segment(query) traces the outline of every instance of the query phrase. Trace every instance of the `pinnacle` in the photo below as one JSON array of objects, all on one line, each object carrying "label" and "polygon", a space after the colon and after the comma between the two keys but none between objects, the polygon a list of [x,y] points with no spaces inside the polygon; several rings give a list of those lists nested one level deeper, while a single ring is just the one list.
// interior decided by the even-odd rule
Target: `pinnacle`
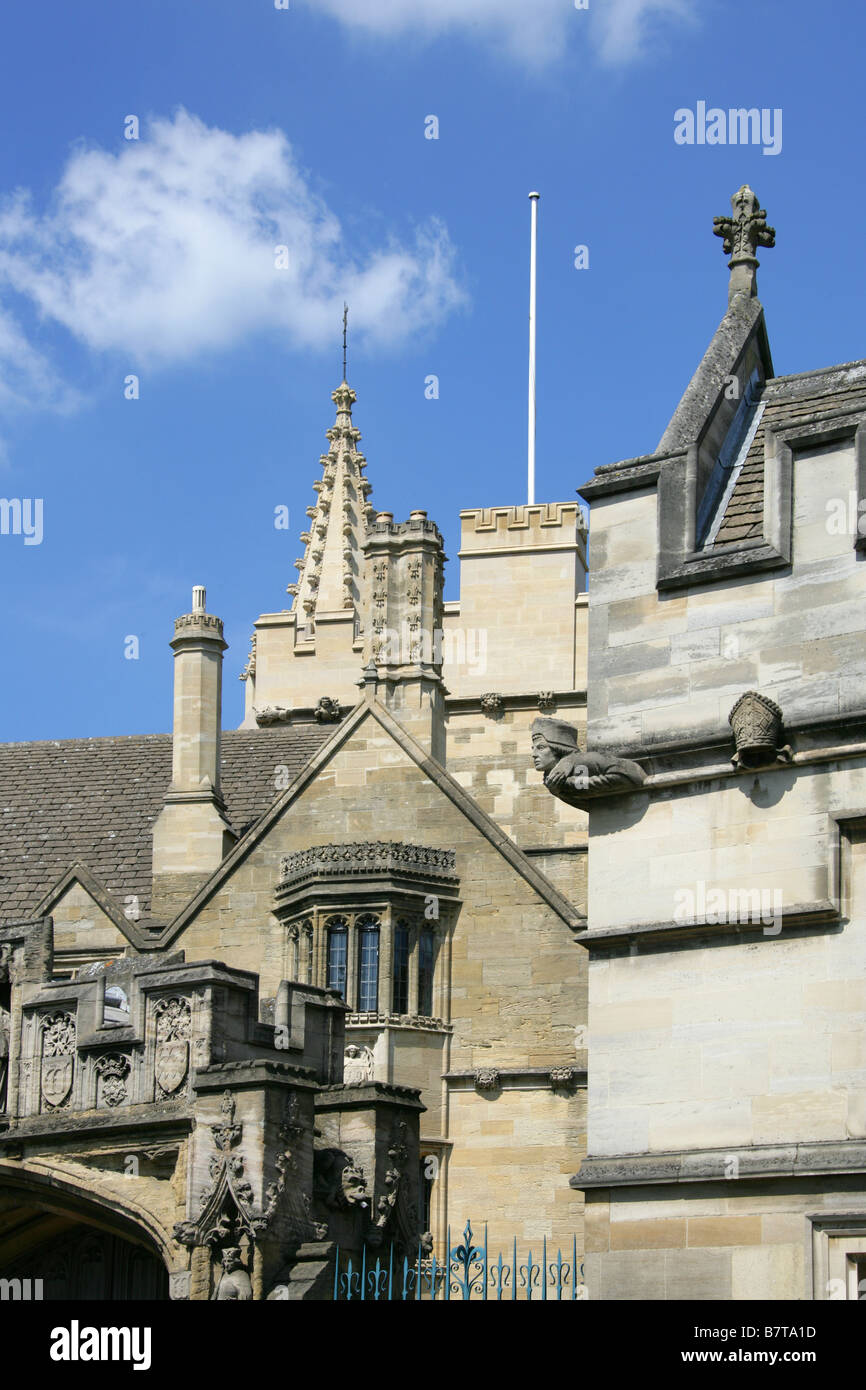
[{"label": "pinnacle", "polygon": [[312,483],[317,504],[307,509],[308,527],[301,535],[305,553],[295,563],[299,573],[298,582],[287,587],[294,596],[293,611],[297,612],[298,626],[313,627],[317,613],[360,608],[364,541],[374,509],[367,499],[372,485],[362,476],[367,460],[356,448],[362,434],[352,422],[352,408],[358,397],[345,378],[330,397],[337,410],[336,422],[325,432],[330,448],[318,459],[324,475]]}]

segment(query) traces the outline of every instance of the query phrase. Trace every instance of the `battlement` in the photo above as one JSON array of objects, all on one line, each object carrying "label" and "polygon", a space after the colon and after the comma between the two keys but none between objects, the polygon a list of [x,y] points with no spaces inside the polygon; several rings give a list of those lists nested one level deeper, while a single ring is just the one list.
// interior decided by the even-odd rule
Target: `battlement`
[{"label": "battlement", "polygon": [[582,507],[576,501],[478,508],[461,511],[461,557],[479,552],[503,549],[557,549],[563,545],[585,549],[586,529]]}]

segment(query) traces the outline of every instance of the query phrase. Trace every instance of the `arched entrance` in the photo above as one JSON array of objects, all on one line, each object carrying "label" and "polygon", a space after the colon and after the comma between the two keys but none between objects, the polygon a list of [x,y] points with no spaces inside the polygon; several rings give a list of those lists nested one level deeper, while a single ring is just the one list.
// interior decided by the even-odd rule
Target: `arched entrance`
[{"label": "arched entrance", "polygon": [[168,1274],[162,1261],[149,1241],[94,1219],[90,1210],[54,1210],[25,1190],[0,1189],[0,1277],[7,1280],[42,1280],[41,1294],[44,1300],[85,1300],[114,1301],[168,1298]]}]

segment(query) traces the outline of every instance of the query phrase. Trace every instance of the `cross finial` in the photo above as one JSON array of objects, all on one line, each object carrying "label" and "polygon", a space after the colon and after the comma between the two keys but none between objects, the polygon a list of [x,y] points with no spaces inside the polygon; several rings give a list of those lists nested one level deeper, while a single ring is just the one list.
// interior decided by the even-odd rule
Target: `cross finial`
[{"label": "cross finial", "polygon": [[343,326],[343,381],[347,382],[347,335],[348,313],[348,305],[344,301]]},{"label": "cross finial", "polygon": [[731,198],[732,216],[714,218],[714,234],[723,238],[723,250],[731,256],[729,267],[731,274],[729,289],[729,304],[739,292],[753,298],[757,294],[756,271],[759,265],[755,253],[758,246],[772,248],[775,244],[775,229],[767,225],[765,209],[760,208],[757,196],[748,185],[743,185]]}]

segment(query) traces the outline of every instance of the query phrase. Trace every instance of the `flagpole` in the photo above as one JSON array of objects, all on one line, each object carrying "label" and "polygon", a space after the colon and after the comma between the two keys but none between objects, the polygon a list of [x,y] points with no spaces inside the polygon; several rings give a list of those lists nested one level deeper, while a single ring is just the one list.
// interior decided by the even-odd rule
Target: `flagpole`
[{"label": "flagpole", "polygon": [[530,192],[531,205],[530,297],[529,318],[529,372],[528,395],[528,503],[533,504],[535,500],[536,409],[536,290],[537,268],[537,220],[539,192]]}]

